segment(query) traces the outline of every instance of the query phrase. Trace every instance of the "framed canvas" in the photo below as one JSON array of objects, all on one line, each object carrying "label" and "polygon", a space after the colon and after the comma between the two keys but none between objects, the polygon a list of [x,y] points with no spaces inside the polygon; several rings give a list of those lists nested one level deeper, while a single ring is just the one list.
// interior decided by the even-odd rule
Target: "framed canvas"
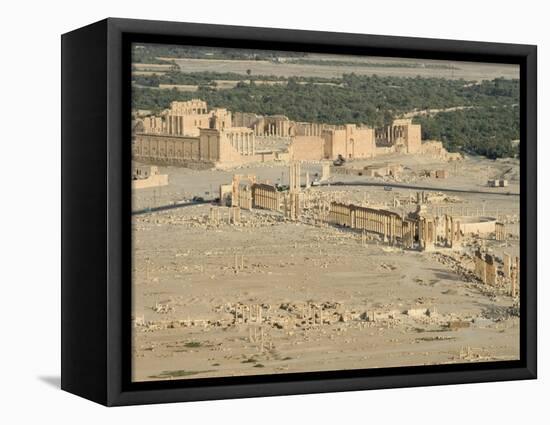
[{"label": "framed canvas", "polygon": [[106,405],[122,405],[526,379],[536,379],[536,46],[120,19],[108,19],[62,35],[62,389]]}]

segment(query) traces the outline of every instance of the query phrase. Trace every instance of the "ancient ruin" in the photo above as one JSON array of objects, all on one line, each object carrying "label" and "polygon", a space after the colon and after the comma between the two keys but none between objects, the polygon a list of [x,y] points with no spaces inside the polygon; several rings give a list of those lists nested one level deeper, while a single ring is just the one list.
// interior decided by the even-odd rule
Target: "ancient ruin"
[{"label": "ancient ruin", "polygon": [[[134,125],[134,132],[132,144],[134,160],[146,163],[201,168],[228,167],[248,163],[263,162],[275,159],[286,160],[334,160],[339,158],[352,159],[374,158],[378,155],[392,152],[414,154],[422,151],[421,128],[409,119],[400,119],[381,129],[374,129],[364,125],[359,126],[355,124],[335,125],[320,123],[295,122],[282,115],[266,116],[230,111],[223,108],[208,109],[206,102],[199,99],[183,102],[175,101],[159,115],[150,115],[139,119]],[[438,155],[445,156],[447,152],[439,144]],[[425,149],[435,151],[431,141]]]},{"label": "ancient ruin", "polygon": [[[283,61],[247,60],[243,65],[252,72],[239,81],[218,81],[189,93],[171,90],[162,109],[133,111],[132,234],[132,378],[137,381],[184,379],[512,360],[519,359],[520,305],[520,185],[519,158],[489,159],[467,151],[447,153],[448,140],[422,140],[423,129],[416,117],[445,112],[427,109],[387,115],[382,104],[379,117],[368,122],[385,123],[376,128],[360,122],[352,108],[345,114],[313,114],[306,110],[298,121],[294,109],[272,102],[271,85],[289,84],[284,78],[265,82],[251,69],[257,65],[281,69]],[[322,84],[337,94],[347,82],[312,79],[292,83],[304,85],[311,94]],[[224,104],[224,84],[238,84],[237,102]],[[402,89],[397,85],[392,88],[397,100]],[[269,113],[254,113],[259,104]],[[248,99],[255,84],[262,87]]]},{"label": "ancient ruin", "polygon": [[158,167],[154,166],[148,167],[134,167],[132,173],[132,189],[139,189],[152,188],[164,186],[168,185],[168,175],[164,174],[159,174]]}]

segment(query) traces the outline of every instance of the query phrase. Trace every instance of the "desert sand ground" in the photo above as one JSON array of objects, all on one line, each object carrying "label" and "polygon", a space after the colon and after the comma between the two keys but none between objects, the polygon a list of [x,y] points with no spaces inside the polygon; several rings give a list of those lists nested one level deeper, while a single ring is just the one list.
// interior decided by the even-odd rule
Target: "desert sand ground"
[{"label": "desert sand ground", "polygon": [[515,65],[483,63],[450,61],[410,60],[399,58],[366,58],[345,56],[325,57],[318,56],[310,59],[321,60],[330,60],[359,62],[364,61],[373,63],[384,64],[394,62],[402,63],[407,61],[415,63],[451,66],[449,69],[428,67],[372,66],[324,64],[314,63],[275,63],[270,61],[258,60],[193,59],[189,58],[175,59],[174,61],[183,73],[203,72],[207,71],[216,72],[232,72],[246,75],[249,69],[253,75],[271,75],[279,77],[290,77],[294,76],[307,77],[339,78],[344,74],[354,73],[358,75],[372,75],[402,77],[414,77],[418,76],[426,78],[432,77],[450,79],[464,79],[470,81],[490,80],[501,77],[519,79],[519,67]]},{"label": "desert sand ground", "polygon": [[[211,204],[194,204],[164,211],[147,212],[145,208],[172,204],[198,196],[214,199],[220,183],[229,183],[233,173],[257,175],[259,179],[288,183],[288,170],[283,164],[253,164],[244,169],[195,171],[176,167],[161,167],[160,172],[169,174],[170,184],[162,188],[138,190],[134,194],[133,219],[133,330],[133,379],[139,381],[400,366],[519,359],[519,322],[517,301],[508,296],[506,288],[489,287],[474,279],[468,255],[482,242],[500,256],[504,250],[516,256],[519,252],[519,193],[519,169],[517,160],[493,161],[471,157],[457,165],[433,159],[394,155],[384,159],[404,164],[406,170],[399,181],[359,176],[333,175],[331,185],[306,189],[373,205],[389,205],[393,198],[417,192],[397,185],[433,186],[436,193],[440,189],[471,190],[467,192],[444,192],[446,199],[429,207],[434,211],[447,208],[463,214],[496,214],[509,221],[507,242],[475,237],[465,241],[464,250],[429,252],[408,251],[389,246],[373,238],[363,245],[359,234],[338,227],[319,227],[303,222],[290,222],[278,213],[260,210],[243,211],[240,225],[228,224],[228,208],[220,207],[220,222],[209,221]],[[415,171],[431,166],[448,167],[451,176],[443,181],[415,177]],[[485,173],[492,177],[507,174],[511,187],[494,189],[484,186]],[[302,165],[302,183],[308,171],[311,179],[320,171],[320,164]],[[391,192],[369,184],[396,185]],[[240,323],[243,312],[252,315],[246,323]]]}]

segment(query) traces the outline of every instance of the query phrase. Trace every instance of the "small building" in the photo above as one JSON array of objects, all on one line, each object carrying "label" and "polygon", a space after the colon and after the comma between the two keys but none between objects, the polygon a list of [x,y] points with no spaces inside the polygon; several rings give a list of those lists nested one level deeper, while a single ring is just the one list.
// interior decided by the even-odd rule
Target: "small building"
[{"label": "small building", "polygon": [[444,179],[448,178],[448,171],[446,170],[436,170],[435,173],[435,177],[438,179]]},{"label": "small building", "polygon": [[375,164],[369,165],[364,167],[363,172],[364,175],[370,177],[380,177],[391,176],[395,177],[403,172],[403,166],[400,164],[395,164],[388,163],[384,164]]},{"label": "small building", "polygon": [[439,170],[423,170],[420,175],[425,177],[441,179],[445,179],[448,178],[448,171],[446,170],[441,169]]},{"label": "small building", "polygon": [[490,187],[507,187],[508,185],[508,181],[504,179],[490,179],[489,181],[488,179],[487,185]]},{"label": "small building", "polygon": [[140,166],[138,167],[133,167],[132,172],[132,189],[141,189],[159,187],[168,185],[168,175],[164,174],[160,174],[157,166]]}]

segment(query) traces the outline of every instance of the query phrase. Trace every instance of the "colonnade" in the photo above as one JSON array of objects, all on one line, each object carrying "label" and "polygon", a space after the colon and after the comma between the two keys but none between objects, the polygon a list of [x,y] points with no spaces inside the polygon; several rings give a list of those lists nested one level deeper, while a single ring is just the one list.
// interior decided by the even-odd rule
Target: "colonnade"
[{"label": "colonnade", "polygon": [[255,155],[255,139],[253,131],[233,131],[230,129],[226,131],[226,135],[229,142],[231,146],[235,149],[242,155]]}]

